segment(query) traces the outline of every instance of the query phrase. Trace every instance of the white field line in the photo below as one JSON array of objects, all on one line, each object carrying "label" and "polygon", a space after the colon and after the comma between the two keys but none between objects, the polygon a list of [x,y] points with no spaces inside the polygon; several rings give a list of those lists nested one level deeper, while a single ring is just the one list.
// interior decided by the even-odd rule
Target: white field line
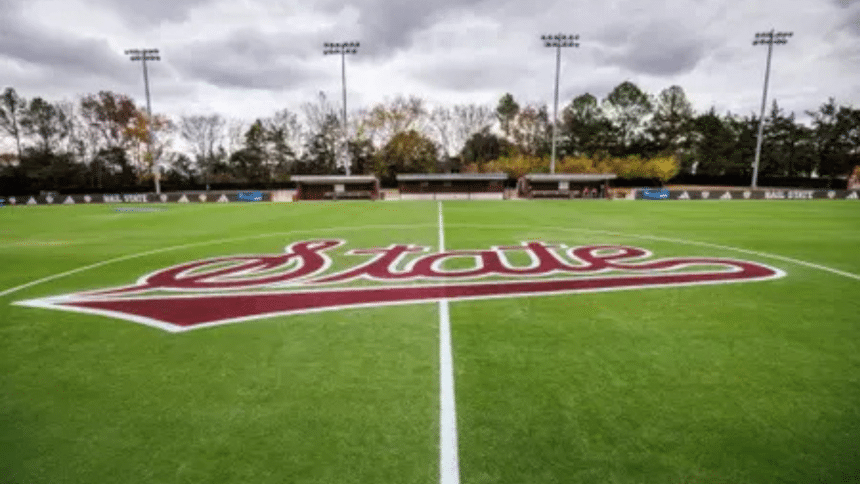
[{"label": "white field line", "polygon": [[[422,224],[413,224],[409,225],[381,225],[352,227],[304,229],[214,240],[173,246],[118,257],[49,276],[1,291],[0,297],[13,293],[32,286],[112,263],[178,249],[283,235],[290,235],[300,233],[330,232],[376,229],[420,228],[430,226]],[[779,260],[813,268],[856,280],[860,280],[860,275],[847,272],[821,265],[784,256],[734,247],[682,239],[633,234],[580,228],[530,226],[525,225],[467,224],[454,224],[453,227],[488,229],[503,229],[520,228],[532,230],[553,230],[569,232],[578,231],[601,233],[645,239],[660,240],[691,245],[696,245],[746,253]]]},{"label": "white field line", "polygon": [[642,235],[617,233],[607,231],[589,230],[596,233],[605,233],[613,235],[625,235],[639,238],[689,244],[735,251],[779,260],[817,269],[860,281],[860,275],[855,274],[824,266],[817,264],[783,256],[717,244],[679,239]]},{"label": "white field line", "polygon": [[8,243],[0,244],[0,248],[23,247],[46,247],[63,246],[73,244],[80,242],[81,241],[19,241]]},{"label": "white field line", "polygon": [[16,292],[29,287],[108,264],[168,251],[192,247],[208,245],[276,236],[306,233],[354,231],[360,230],[419,228],[425,228],[433,226],[428,224],[412,224],[410,225],[372,225],[356,227],[319,228],[303,229],[265,234],[221,239],[178,245],[117,257],[49,276],[1,291],[0,297]]},{"label": "white field line", "polygon": [[[454,388],[453,357],[452,351],[449,303],[448,299],[441,299],[439,303],[440,325],[440,454],[440,484],[459,484],[458,446]],[[443,215],[441,200],[438,204],[439,252],[445,252]]]},{"label": "white field line", "polygon": [[643,239],[655,240],[729,250],[779,260],[828,272],[855,280],[860,280],[860,275],[809,262],[775,254],[750,250],[736,247],[690,240],[619,232],[598,230],[582,228],[554,227],[533,226],[529,225],[463,224],[452,224],[448,227],[486,229],[507,229],[518,228],[532,230],[552,230],[568,232],[580,231],[598,233],[619,236],[624,236]]}]

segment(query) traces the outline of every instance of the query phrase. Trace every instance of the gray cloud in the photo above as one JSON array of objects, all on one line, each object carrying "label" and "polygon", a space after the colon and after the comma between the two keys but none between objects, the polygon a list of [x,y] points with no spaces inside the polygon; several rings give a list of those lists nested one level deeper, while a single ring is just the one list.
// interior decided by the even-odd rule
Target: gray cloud
[{"label": "gray cloud", "polygon": [[844,19],[838,26],[838,28],[846,31],[855,36],[860,37],[860,0],[857,0],[850,4],[847,0],[842,0],[840,3],[841,9],[844,14]]},{"label": "gray cloud", "polygon": [[421,65],[410,70],[410,77],[429,86],[445,89],[460,91],[484,90],[493,89],[502,90],[510,86],[510,79],[529,75],[531,72],[527,67],[517,63],[486,62],[476,59],[472,62],[466,63],[453,63],[444,59],[439,60],[428,65]]},{"label": "gray cloud", "polygon": [[596,49],[602,52],[605,64],[622,66],[632,72],[660,76],[671,76],[685,73],[693,70],[706,54],[706,41],[701,35],[669,22],[651,22],[643,27],[637,28],[630,28],[623,26],[607,29],[608,33],[598,37]]},{"label": "gray cloud", "polygon": [[318,69],[307,65],[302,58],[308,55],[306,48],[301,48],[292,36],[271,36],[248,30],[242,30],[230,34],[226,39],[207,41],[199,41],[176,47],[170,57],[171,63],[180,74],[220,87],[231,88],[264,89],[282,90],[298,87],[303,84],[321,79],[322,75]]},{"label": "gray cloud", "polygon": [[215,86],[227,88],[283,90],[297,87],[313,79],[318,79],[320,76],[310,76],[307,72],[294,70],[285,65],[263,66],[244,66],[221,62],[204,62],[189,64],[185,72]]},{"label": "gray cloud", "polygon": [[[698,110],[706,110],[712,102],[744,112],[756,110],[765,53],[749,45],[754,33],[775,18],[778,27],[795,31],[795,36],[776,58],[773,92],[811,110],[831,95],[841,102],[860,102],[860,88],[854,80],[860,75],[860,35],[860,0],[828,0],[809,10],[807,0],[787,0],[777,12],[761,1],[748,2],[742,11],[726,0],[651,0],[584,0],[573,5],[563,0],[548,0],[526,3],[510,0],[423,0],[408,3],[379,0],[251,0],[247,3],[218,4],[213,0],[155,0],[136,4],[121,0],[82,0],[87,17],[74,24],[43,6],[60,0],[43,0],[20,9],[26,0],[0,0],[0,63],[6,82],[29,94],[56,99],[107,88],[143,98],[140,64],[134,65],[117,49],[142,45],[162,48],[162,60],[150,70],[155,108],[178,113],[194,104],[222,106],[226,114],[244,117],[263,115],[271,102],[297,107],[321,89],[340,89],[340,59],[323,56],[323,42],[360,40],[359,55],[347,59],[351,107],[373,105],[394,92],[412,94],[444,103],[511,92],[521,102],[552,102],[553,53],[541,46],[538,35],[565,29],[582,35],[581,48],[562,53],[560,108],[585,91],[601,98],[628,77],[644,89],[681,84]],[[112,25],[117,14],[122,25]]]},{"label": "gray cloud", "polygon": [[128,59],[111,47],[106,39],[88,38],[68,38],[39,28],[14,15],[0,16],[0,56],[15,60],[52,71],[59,80],[69,76],[100,77],[123,81],[129,81]]},{"label": "gray cloud", "polygon": [[[342,26],[343,34],[350,38],[342,40],[358,40],[362,42],[361,54],[365,57],[377,60],[394,56],[398,51],[413,47],[413,35],[430,26],[453,11],[478,7],[488,0],[422,0],[414,2],[393,2],[389,0],[360,0],[349,5],[358,10],[358,20],[353,30],[346,26]],[[339,0],[324,0],[316,3],[316,7],[326,12],[333,13],[340,12],[344,4]],[[340,41],[339,37],[326,40]],[[342,36],[338,31],[337,36]]]},{"label": "gray cloud", "polygon": [[133,2],[126,0],[94,0],[94,4],[103,6],[117,13],[125,20],[128,25],[137,27],[155,25],[165,22],[180,22],[186,19],[189,11],[198,6],[211,2],[211,0],[148,0],[137,2]]}]

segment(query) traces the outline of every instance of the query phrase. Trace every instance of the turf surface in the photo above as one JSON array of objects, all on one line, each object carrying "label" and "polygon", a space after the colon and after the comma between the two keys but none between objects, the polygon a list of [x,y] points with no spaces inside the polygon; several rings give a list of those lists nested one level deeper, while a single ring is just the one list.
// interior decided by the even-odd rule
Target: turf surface
[{"label": "turf surface", "polygon": [[[785,270],[785,278],[738,284],[648,289],[451,303],[461,483],[700,483],[849,482],[860,477],[860,280],[765,254],[782,256],[860,275],[860,206],[856,201],[810,201],[653,202],[637,201],[444,202],[446,249],[481,249],[533,239],[572,245],[617,244],[646,248],[658,257],[703,256],[749,260]],[[113,318],[10,305],[21,300],[132,283],[147,272],[191,260],[235,254],[277,253],[294,240],[341,238],[332,269],[344,268],[366,258],[345,254],[346,250],[406,243],[436,247],[438,234],[436,202],[169,205],[165,212],[116,212],[113,205],[2,208],[0,219],[0,291],[86,266],[94,267],[35,284],[0,297],[0,483],[164,482],[423,483],[438,482],[438,309],[433,303],[273,317],[175,334]],[[734,247],[762,253],[758,255],[718,247]]]}]

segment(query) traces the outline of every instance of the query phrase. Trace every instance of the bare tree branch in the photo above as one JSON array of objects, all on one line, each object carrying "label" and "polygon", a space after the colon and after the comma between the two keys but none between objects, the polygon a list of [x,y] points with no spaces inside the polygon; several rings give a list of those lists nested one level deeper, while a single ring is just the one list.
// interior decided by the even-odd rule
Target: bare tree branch
[{"label": "bare tree branch", "polygon": [[202,115],[188,116],[182,116],[180,123],[180,133],[183,139],[187,140],[193,146],[198,159],[207,160],[211,160],[215,155],[216,148],[223,143],[225,136],[224,130],[226,122],[219,114],[206,116]]}]

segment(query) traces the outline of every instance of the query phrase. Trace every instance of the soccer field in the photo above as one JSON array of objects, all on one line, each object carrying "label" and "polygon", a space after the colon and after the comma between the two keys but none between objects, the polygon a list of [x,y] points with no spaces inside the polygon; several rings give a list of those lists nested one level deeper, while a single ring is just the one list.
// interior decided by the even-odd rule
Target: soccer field
[{"label": "soccer field", "polygon": [[163,211],[117,211],[118,205],[3,207],[0,212],[0,426],[0,483],[439,483],[824,483],[860,481],[860,207],[854,200],[772,201],[524,201],[166,204]]}]

